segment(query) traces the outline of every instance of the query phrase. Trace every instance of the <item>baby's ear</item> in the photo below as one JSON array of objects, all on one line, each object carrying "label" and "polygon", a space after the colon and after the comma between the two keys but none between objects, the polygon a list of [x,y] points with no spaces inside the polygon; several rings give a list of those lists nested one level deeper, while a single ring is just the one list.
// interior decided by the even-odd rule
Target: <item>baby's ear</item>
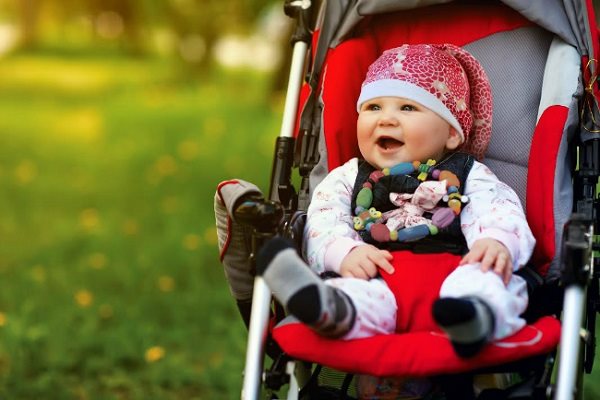
[{"label": "baby's ear", "polygon": [[449,130],[449,134],[448,138],[446,142],[446,149],[449,150],[454,150],[459,147],[461,143],[462,145],[462,138],[460,134],[454,127],[450,126]]}]

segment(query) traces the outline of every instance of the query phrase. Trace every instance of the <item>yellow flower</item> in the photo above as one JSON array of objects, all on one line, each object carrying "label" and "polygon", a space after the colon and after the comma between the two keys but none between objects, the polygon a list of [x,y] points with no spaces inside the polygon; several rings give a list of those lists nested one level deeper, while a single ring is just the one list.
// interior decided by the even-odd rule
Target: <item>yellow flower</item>
[{"label": "yellow flower", "polygon": [[46,279],[46,271],[43,265],[35,265],[32,269],[31,273],[32,279],[38,283],[43,283]]},{"label": "yellow flower", "polygon": [[188,250],[192,251],[197,249],[199,247],[200,241],[200,236],[196,234],[189,234],[184,237],[183,242],[183,247]]},{"label": "yellow flower", "polygon": [[123,223],[122,228],[124,233],[128,235],[133,235],[137,234],[139,230],[139,226],[137,222],[133,219],[128,219]]},{"label": "yellow flower", "polygon": [[82,228],[87,231],[91,231],[98,227],[100,221],[97,209],[90,208],[82,211],[79,218],[79,221]]},{"label": "yellow flower", "polygon": [[155,167],[156,172],[161,176],[165,176],[172,175],[177,171],[177,165],[175,161],[172,156],[168,155],[164,155],[159,158],[156,162]]},{"label": "yellow flower", "polygon": [[7,321],[6,314],[2,312],[0,312],[0,327],[1,327],[5,326]]},{"label": "yellow flower", "polygon": [[169,276],[164,275],[164,276],[159,277],[157,284],[158,287],[160,291],[165,292],[170,292],[174,289],[175,285],[175,282],[173,278]]},{"label": "yellow flower", "polygon": [[165,351],[163,347],[157,346],[153,346],[146,350],[145,355],[145,360],[149,363],[153,363],[163,358],[165,354]]},{"label": "yellow flower", "polygon": [[18,166],[16,167],[14,173],[16,179],[19,184],[24,185],[29,183],[38,175],[38,170],[37,166],[33,162],[28,160],[25,160],[20,162]]},{"label": "yellow flower", "polygon": [[90,306],[93,302],[93,295],[90,291],[83,289],[84,290],[79,290],[75,295],[75,300],[79,306],[85,308]]},{"label": "yellow flower", "polygon": [[175,212],[178,208],[179,207],[179,203],[178,199],[174,196],[169,196],[164,198],[163,197],[161,205],[164,212],[168,214]]},{"label": "yellow flower", "polygon": [[105,267],[107,263],[107,258],[105,254],[101,253],[93,253],[89,258],[89,264],[92,268],[97,269],[101,269]]},{"label": "yellow flower", "polygon": [[199,155],[200,151],[200,146],[198,142],[193,140],[187,140],[182,142],[178,146],[178,152],[181,158],[188,161],[195,159]]}]

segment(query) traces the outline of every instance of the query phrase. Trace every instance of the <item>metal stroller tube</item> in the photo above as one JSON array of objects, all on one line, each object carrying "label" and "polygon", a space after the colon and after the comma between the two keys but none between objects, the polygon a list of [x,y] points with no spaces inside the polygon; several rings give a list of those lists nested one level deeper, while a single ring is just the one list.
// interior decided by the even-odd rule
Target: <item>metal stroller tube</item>
[{"label": "metal stroller tube", "polygon": [[[252,303],[250,318],[242,394],[242,399],[255,399],[259,398],[263,366],[263,362],[268,322],[270,314],[271,292],[261,276],[257,275],[254,279]],[[280,204],[275,202],[256,197],[252,197],[238,206],[234,212],[237,220],[246,225],[253,227],[252,252],[251,258],[253,264],[256,251],[266,239],[272,237],[283,215],[283,210]]]},{"label": "metal stroller tube", "polygon": [[254,283],[251,314],[247,347],[243,384],[241,395],[241,399],[259,399],[262,378],[264,350],[268,321],[270,313],[271,292],[262,277],[256,276]]},{"label": "metal stroller tube", "polygon": [[[241,395],[242,399],[258,399],[260,395],[263,369],[264,350],[270,312],[271,292],[262,277],[256,276],[254,283],[251,314],[249,329],[243,385]],[[293,138],[294,130],[306,55],[308,50],[308,42],[295,41],[293,51],[293,55],[281,129],[279,138]],[[281,171],[285,166],[281,164],[285,161],[276,155],[273,174],[278,184],[271,186],[270,199],[279,201],[281,186],[279,175],[283,176],[283,180],[287,181],[286,171]],[[289,204],[283,204],[284,208]],[[282,148],[278,147],[277,151]],[[285,203],[287,199],[283,199]]]},{"label": "metal stroller tube", "polygon": [[565,225],[563,239],[562,264],[562,274],[561,279],[566,287],[564,295],[559,364],[555,400],[570,400],[580,397],[578,380],[578,376],[581,370],[581,347],[583,339],[581,335],[583,318],[586,299],[586,289],[590,276],[591,268],[593,264],[592,250],[593,224],[582,214],[573,214],[570,221]]},{"label": "metal stroller tube", "polygon": [[580,369],[580,344],[581,340],[580,331],[583,316],[585,300],[585,288],[577,286],[571,286],[565,291],[563,317],[563,323],[561,329],[561,350],[558,374],[556,400],[571,400],[575,398],[576,394],[578,370]]},{"label": "metal stroller tube", "polygon": [[308,48],[308,44],[304,42],[296,42],[293,49],[293,53],[287,92],[285,101],[285,105],[282,124],[280,132],[280,137],[293,137],[297,110],[299,101],[299,97],[304,71],[304,63]]}]

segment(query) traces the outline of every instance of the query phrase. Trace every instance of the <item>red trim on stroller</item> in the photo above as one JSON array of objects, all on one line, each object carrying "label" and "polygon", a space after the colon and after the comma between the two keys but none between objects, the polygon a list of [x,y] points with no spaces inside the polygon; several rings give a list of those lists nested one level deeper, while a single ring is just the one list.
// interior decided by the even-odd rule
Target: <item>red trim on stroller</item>
[{"label": "red trim on stroller", "polygon": [[534,252],[533,259],[539,273],[545,275],[555,254],[556,245],[555,241],[554,196],[548,194],[554,193],[555,175],[557,158],[564,127],[569,111],[567,107],[555,105],[549,107],[543,112],[535,129],[530,150],[528,176],[526,213],[528,221],[533,233],[537,240],[537,244]]},{"label": "red trim on stroller", "polygon": [[[222,263],[226,252],[230,243],[231,237],[231,225],[232,221],[230,216],[228,214],[227,223],[227,237],[219,256],[220,262]],[[225,203],[224,202],[223,196],[221,192],[221,189],[228,184],[237,184],[240,182],[237,180],[227,180],[229,181],[224,181],[220,183],[217,187],[217,192],[221,202]]]}]

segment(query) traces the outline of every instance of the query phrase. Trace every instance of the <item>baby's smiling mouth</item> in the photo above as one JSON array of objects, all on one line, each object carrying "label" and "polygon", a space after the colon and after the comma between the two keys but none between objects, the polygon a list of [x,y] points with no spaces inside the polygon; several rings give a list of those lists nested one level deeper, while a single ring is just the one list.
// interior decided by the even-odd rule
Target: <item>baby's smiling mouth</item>
[{"label": "baby's smiling mouth", "polygon": [[391,137],[384,136],[379,138],[376,143],[377,145],[378,146],[384,150],[394,150],[402,146],[404,143],[398,140]]}]

